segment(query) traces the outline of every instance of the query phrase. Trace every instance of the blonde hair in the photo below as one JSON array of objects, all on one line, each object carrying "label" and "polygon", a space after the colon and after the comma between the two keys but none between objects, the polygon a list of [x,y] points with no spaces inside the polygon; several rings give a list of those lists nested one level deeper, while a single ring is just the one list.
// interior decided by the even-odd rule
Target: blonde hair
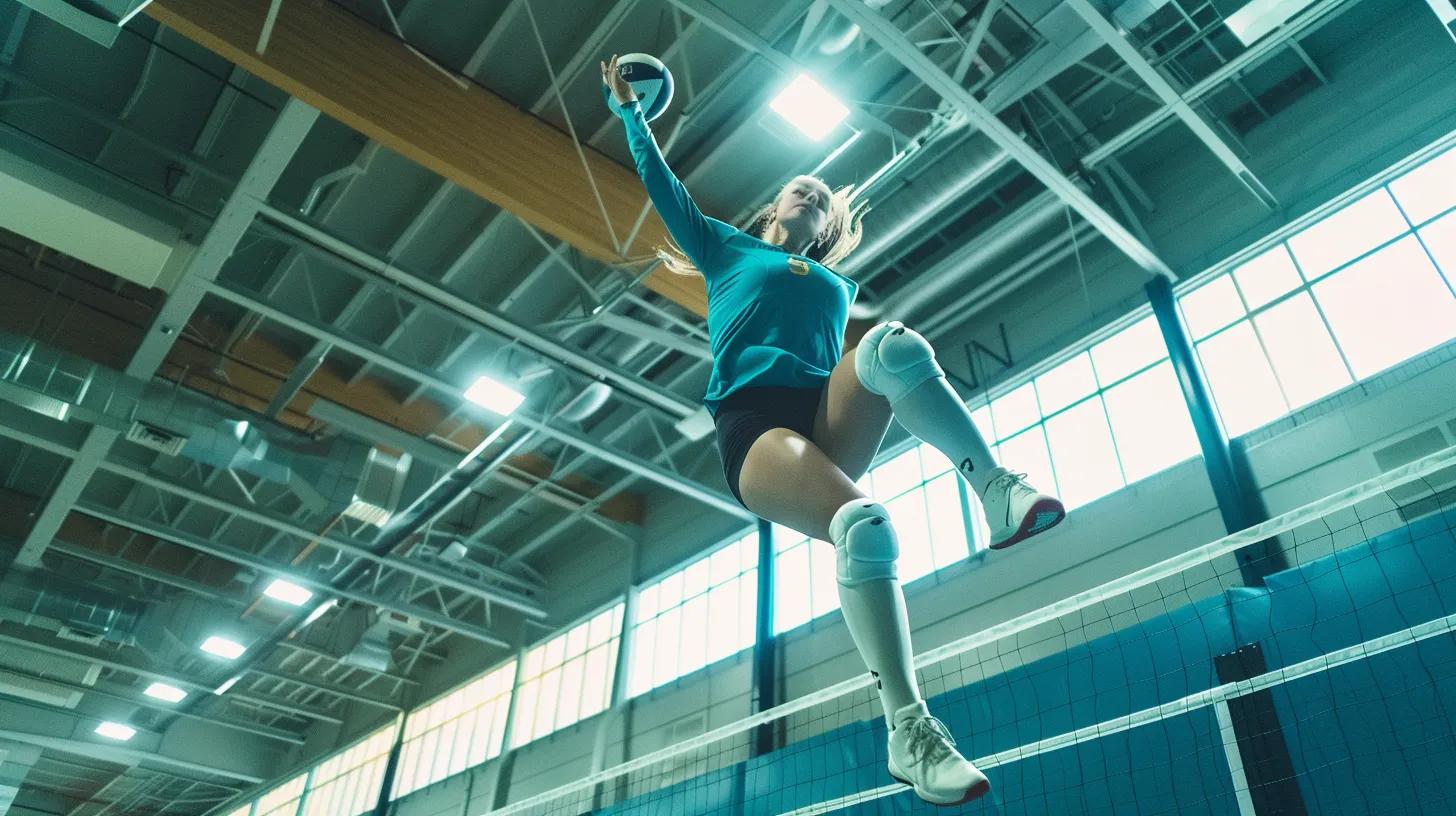
[{"label": "blonde hair", "polygon": [[[844,185],[831,193],[825,226],[803,254],[825,266],[832,267],[849,256],[862,241],[862,219],[867,209],[867,202],[855,202],[854,198],[857,188],[853,185]],[[772,200],[755,211],[741,230],[771,243],[779,243],[778,231],[782,229],[777,223],[775,215],[779,199],[791,183],[799,178],[812,178],[823,183],[819,178],[810,176],[799,176],[787,183]],[[691,259],[673,242],[656,249],[657,256],[670,271],[684,275],[702,275],[700,271]]]}]

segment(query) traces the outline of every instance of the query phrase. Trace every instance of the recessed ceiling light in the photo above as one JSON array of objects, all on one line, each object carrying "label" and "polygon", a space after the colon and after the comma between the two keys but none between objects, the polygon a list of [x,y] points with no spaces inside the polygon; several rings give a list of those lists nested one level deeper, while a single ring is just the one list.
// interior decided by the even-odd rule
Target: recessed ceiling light
[{"label": "recessed ceiling light", "polygon": [[187,692],[174,686],[160,682],[154,682],[143,692],[146,696],[172,703],[179,702],[187,697]]},{"label": "recessed ceiling light", "polygon": [[265,594],[269,597],[294,606],[300,606],[306,603],[313,597],[313,593],[309,590],[283,579],[276,579],[265,589]]},{"label": "recessed ceiling light", "polygon": [[831,93],[807,74],[800,74],[770,102],[769,107],[813,140],[820,141],[832,131],[849,113],[849,109]]},{"label": "recessed ceiling light", "polygon": [[524,401],[525,397],[519,392],[487,376],[481,376],[465,392],[466,398],[472,402],[502,416],[510,416]]},{"label": "recessed ceiling light", "polygon": [[135,729],[123,724],[108,721],[100,723],[95,730],[95,733],[104,737],[124,742],[130,740],[136,733]]},{"label": "recessed ceiling light", "polygon": [[246,650],[244,646],[227,638],[216,636],[208,637],[199,647],[204,651],[219,657],[230,660],[235,659],[243,654]]}]

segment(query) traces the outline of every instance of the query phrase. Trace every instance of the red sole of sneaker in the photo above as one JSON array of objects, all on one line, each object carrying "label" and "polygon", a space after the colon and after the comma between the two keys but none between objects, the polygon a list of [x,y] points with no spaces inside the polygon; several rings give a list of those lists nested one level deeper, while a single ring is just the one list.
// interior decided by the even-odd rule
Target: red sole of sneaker
[{"label": "red sole of sneaker", "polygon": [[[966,790],[964,797],[957,801],[944,803],[938,803],[921,800],[938,807],[953,807],[965,804],[982,797],[990,791],[989,781],[983,781]],[[896,781],[913,788],[913,783],[891,774]]]},{"label": "red sole of sneaker", "polygon": [[1017,532],[1004,541],[992,544],[989,548],[998,550],[1007,548],[1026,539],[1050,529],[1065,519],[1065,510],[1062,504],[1054,499],[1045,499],[1036,503],[1025,516]]}]

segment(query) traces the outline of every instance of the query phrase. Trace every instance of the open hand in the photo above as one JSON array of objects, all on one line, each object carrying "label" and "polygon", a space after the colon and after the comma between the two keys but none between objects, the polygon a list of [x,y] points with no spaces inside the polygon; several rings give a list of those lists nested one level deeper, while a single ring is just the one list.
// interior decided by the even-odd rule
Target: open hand
[{"label": "open hand", "polygon": [[614,54],[609,61],[600,62],[603,81],[607,84],[615,101],[621,106],[636,101],[636,96],[628,83],[621,75],[618,68],[618,56]]}]

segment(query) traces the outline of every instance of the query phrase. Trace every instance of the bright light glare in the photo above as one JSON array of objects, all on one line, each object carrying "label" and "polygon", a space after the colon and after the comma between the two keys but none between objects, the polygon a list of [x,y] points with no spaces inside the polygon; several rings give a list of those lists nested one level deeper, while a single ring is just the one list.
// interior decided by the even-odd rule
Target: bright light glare
[{"label": "bright light glare", "polygon": [[187,692],[174,686],[164,683],[158,682],[154,682],[144,691],[144,695],[157,699],[173,703],[179,702],[187,697]]},{"label": "bright light glare", "polygon": [[300,628],[308,626],[315,622],[338,603],[337,599],[329,599],[316,607],[301,624]]},{"label": "bright light glare", "polygon": [[283,579],[276,579],[265,589],[265,594],[269,597],[294,606],[300,606],[308,602],[314,596],[311,591]]},{"label": "bright light glare", "polygon": [[524,395],[505,385],[486,376],[481,376],[465,393],[466,398],[478,405],[503,416],[510,416],[524,401]]},{"label": "bright light glare", "polygon": [[807,74],[800,74],[769,103],[772,109],[814,141],[821,141],[848,115],[849,110],[831,93]]},{"label": "bright light glare", "polygon": [[129,741],[136,733],[135,729],[123,724],[107,721],[109,722],[103,722],[95,729],[95,733],[101,736],[120,741]]},{"label": "bright light glare", "polygon": [[213,692],[215,696],[221,696],[225,694],[241,679],[242,675],[235,675],[216,688]]},{"label": "bright light glare", "polygon": [[200,648],[206,652],[230,660],[240,657],[246,650],[244,646],[224,637],[214,636],[205,639]]}]

